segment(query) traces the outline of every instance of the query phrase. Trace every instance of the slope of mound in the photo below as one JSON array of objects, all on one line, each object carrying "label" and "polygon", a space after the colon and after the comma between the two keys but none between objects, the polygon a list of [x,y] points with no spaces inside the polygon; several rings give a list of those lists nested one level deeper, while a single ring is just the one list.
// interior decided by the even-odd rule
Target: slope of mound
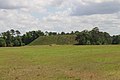
[{"label": "slope of mound", "polygon": [[31,43],[29,44],[32,45],[48,45],[52,44],[63,45],[70,45],[77,44],[77,43],[76,39],[75,41],[76,35],[58,35],[56,36],[42,36],[38,38]]}]

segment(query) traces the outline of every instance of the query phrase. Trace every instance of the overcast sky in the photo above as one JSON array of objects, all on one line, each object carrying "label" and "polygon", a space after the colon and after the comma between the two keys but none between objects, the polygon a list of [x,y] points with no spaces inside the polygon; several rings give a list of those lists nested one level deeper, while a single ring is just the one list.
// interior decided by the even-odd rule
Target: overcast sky
[{"label": "overcast sky", "polygon": [[25,32],[31,30],[39,30],[37,29],[44,31],[55,31],[59,32],[63,31],[67,32],[79,30],[80,31],[87,29],[89,30],[93,28],[94,27],[98,27],[103,31],[109,32],[111,35],[120,34],[120,0],[0,0],[0,32],[2,32],[11,29],[17,29],[23,32]]}]

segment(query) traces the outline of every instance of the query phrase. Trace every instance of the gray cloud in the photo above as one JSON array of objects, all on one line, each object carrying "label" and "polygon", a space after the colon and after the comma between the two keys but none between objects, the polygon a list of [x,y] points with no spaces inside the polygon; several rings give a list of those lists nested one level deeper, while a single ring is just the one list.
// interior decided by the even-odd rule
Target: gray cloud
[{"label": "gray cloud", "polygon": [[11,0],[0,0],[0,9],[18,9],[26,7],[22,5],[23,4],[19,5],[15,3]]},{"label": "gray cloud", "polygon": [[[67,32],[79,30],[80,31],[87,29],[89,30],[96,26],[98,26],[100,29],[101,30],[108,32],[112,35],[115,34],[120,34],[119,32],[120,30],[120,5],[120,1],[118,0],[76,0],[0,0],[0,32],[2,32],[11,29],[17,29],[24,33],[24,32],[32,30],[37,30],[39,29],[43,31],[55,31],[59,32],[63,31]],[[49,12],[47,11],[48,9],[49,11]],[[23,8],[25,9],[20,9]],[[31,14],[34,13],[36,14]],[[46,15],[41,15],[44,14]],[[25,7],[23,6],[27,6]],[[71,13],[72,11],[72,15]]]},{"label": "gray cloud", "polygon": [[108,2],[94,3],[90,3],[86,5],[81,4],[77,4],[76,7],[71,14],[73,16],[79,16],[88,15],[101,14],[111,14],[116,13],[120,11],[120,2],[116,1],[110,1]]}]

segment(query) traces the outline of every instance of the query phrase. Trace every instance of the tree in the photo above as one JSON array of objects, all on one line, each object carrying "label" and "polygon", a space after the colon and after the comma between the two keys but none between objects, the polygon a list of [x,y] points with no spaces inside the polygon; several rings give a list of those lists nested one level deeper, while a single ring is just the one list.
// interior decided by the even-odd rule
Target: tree
[{"label": "tree", "polygon": [[104,35],[105,42],[103,43],[108,44],[112,44],[112,37],[108,34],[110,33],[105,32],[103,33]]},{"label": "tree", "polygon": [[96,27],[91,30],[94,32],[99,32],[99,28],[97,27]]},{"label": "tree", "polygon": [[6,43],[4,39],[2,38],[0,38],[0,47],[6,47]]},{"label": "tree", "polygon": [[85,44],[89,45],[87,44],[97,45],[110,44],[111,44],[112,40],[110,35],[106,32],[100,32],[98,28],[97,27],[93,28],[91,31],[85,30],[83,31],[78,33],[76,39],[79,43],[81,45],[87,45]]},{"label": "tree", "polygon": [[12,47],[13,45],[12,41],[12,37],[9,30],[8,32],[7,30],[6,35],[6,43],[8,47]]},{"label": "tree", "polygon": [[48,34],[49,36],[56,35],[57,35],[57,32],[49,32]]},{"label": "tree", "polygon": [[115,35],[113,36],[112,37],[112,44],[120,44],[120,35]]},{"label": "tree", "polygon": [[19,41],[16,39],[14,42],[14,46],[20,46],[21,45]]},{"label": "tree", "polygon": [[21,34],[19,30],[16,30],[16,31],[17,36],[21,36],[19,35]]},{"label": "tree", "polygon": [[85,30],[83,31],[78,34],[77,35],[76,39],[79,43],[81,45],[87,45],[91,44],[90,40],[90,36],[89,31]]},{"label": "tree", "polygon": [[73,35],[74,33],[72,30],[70,34]]},{"label": "tree", "polygon": [[37,35],[37,37],[46,35],[44,34],[45,33],[41,31],[41,30],[37,30],[39,31],[36,31]]},{"label": "tree", "polygon": [[48,36],[49,35],[48,32],[49,31],[45,31],[45,35]]},{"label": "tree", "polygon": [[[11,36],[11,42],[13,42],[14,43],[15,37],[14,38],[15,32],[16,31],[12,29],[10,30]],[[14,44],[13,44],[13,45],[14,45]]]},{"label": "tree", "polygon": [[15,30],[11,29],[10,31],[13,37],[15,34]]},{"label": "tree", "polygon": [[65,32],[61,32],[61,35],[65,35]]},{"label": "tree", "polygon": [[80,32],[79,31],[75,31],[75,33],[77,36]]},{"label": "tree", "polygon": [[94,28],[90,31],[90,36],[91,38],[90,42],[91,40],[91,44],[96,45],[96,44],[100,44],[100,40],[99,36],[100,38],[100,33],[98,28],[96,27]]}]

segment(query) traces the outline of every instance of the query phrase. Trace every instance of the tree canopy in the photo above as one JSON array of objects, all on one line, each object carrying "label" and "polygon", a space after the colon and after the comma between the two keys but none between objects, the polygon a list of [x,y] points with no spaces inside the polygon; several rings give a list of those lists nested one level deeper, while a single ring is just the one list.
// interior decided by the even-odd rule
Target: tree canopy
[{"label": "tree canopy", "polygon": [[61,32],[59,33],[55,32],[51,32],[45,31],[47,32],[42,32],[41,30],[35,31],[31,31],[24,33],[26,34],[20,34],[22,33],[18,30],[16,30],[12,29],[7,31],[0,34],[0,47],[9,47],[18,46],[22,46],[27,45],[36,39],[41,36],[50,36],[65,35],[76,35],[76,41],[79,43],[76,45],[100,45],[115,44],[120,44],[120,35],[118,35],[110,36],[110,34],[106,32],[99,31],[99,28],[97,27],[93,28],[92,30],[88,31],[89,30],[84,30],[80,32],[81,31],[72,31],[69,33]]}]

